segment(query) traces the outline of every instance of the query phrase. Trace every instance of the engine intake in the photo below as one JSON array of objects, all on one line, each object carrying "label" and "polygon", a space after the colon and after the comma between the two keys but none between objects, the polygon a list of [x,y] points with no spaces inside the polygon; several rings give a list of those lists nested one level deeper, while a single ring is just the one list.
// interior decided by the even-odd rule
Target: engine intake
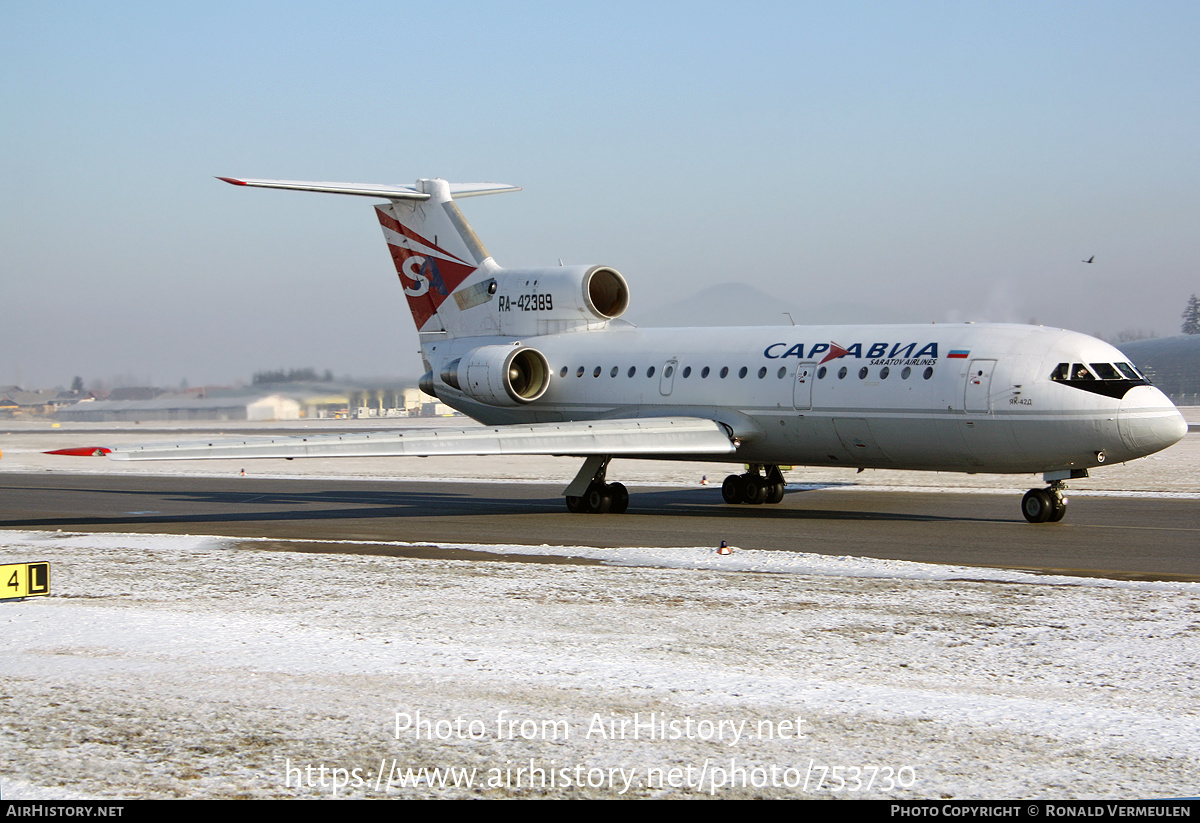
[{"label": "engine intake", "polygon": [[530,403],[540,398],[548,389],[550,378],[550,368],[545,356],[535,349],[501,345],[479,347],[447,366],[442,373],[442,381],[475,400],[491,405],[510,406]]},{"label": "engine intake", "polygon": [[622,315],[629,306],[629,288],[622,275],[614,269],[602,266],[597,266],[588,270],[583,277],[583,294],[589,310],[602,319],[613,319]]}]

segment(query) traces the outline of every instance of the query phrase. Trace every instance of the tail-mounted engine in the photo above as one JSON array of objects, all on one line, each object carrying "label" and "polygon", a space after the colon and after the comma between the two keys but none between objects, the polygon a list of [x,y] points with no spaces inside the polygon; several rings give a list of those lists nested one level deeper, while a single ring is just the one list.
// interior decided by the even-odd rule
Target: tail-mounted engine
[{"label": "tail-mounted engine", "polygon": [[[488,329],[489,335],[522,338],[601,326],[621,316],[629,306],[629,291],[627,283],[617,270],[603,266],[575,266],[537,269],[499,269],[493,277],[474,286],[473,298],[487,295],[465,306],[465,310],[478,311],[477,306],[492,305],[494,313],[489,315],[497,324]],[[550,383],[550,367],[544,355],[536,349],[514,345],[482,345],[446,363],[435,376],[431,371],[422,380],[422,388],[431,395],[441,386],[450,387],[477,402],[494,406],[517,406],[534,402],[544,395]],[[437,393],[447,403],[452,398]]]},{"label": "tail-mounted engine", "polygon": [[535,349],[501,345],[491,345],[478,348],[447,364],[440,374],[441,381],[478,402],[496,406],[512,406],[530,403],[541,397],[549,386],[550,370],[546,357]]},{"label": "tail-mounted engine", "polygon": [[604,266],[570,266],[553,268],[504,270],[497,276],[498,286],[496,300],[501,335],[521,336],[551,333],[605,323],[622,315],[629,306],[629,288],[621,274],[612,268]]}]

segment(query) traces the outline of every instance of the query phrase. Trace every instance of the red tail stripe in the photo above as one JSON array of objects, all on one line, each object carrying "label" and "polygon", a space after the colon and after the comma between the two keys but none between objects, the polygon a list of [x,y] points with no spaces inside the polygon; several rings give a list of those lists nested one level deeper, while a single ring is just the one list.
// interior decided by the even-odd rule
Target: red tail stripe
[{"label": "red tail stripe", "polygon": [[377,206],[376,209],[381,225],[404,236],[421,243],[460,263],[467,264],[462,259],[404,226]]}]

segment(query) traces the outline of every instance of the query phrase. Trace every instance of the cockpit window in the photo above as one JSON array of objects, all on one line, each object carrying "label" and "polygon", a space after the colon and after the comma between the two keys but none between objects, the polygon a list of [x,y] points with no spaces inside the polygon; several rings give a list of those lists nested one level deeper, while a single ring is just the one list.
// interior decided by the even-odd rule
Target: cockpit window
[{"label": "cockpit window", "polygon": [[1134,368],[1131,363],[1058,363],[1050,376],[1051,380],[1081,390],[1118,399],[1123,398],[1127,392],[1136,386],[1150,385],[1149,381]]},{"label": "cockpit window", "polygon": [[1121,379],[1121,375],[1113,365],[1108,363],[1091,363],[1090,366],[1092,371],[1102,380],[1116,380]]},{"label": "cockpit window", "polygon": [[1104,363],[1076,364],[1059,363],[1050,376],[1051,380],[1058,382],[1066,382],[1074,380],[1124,380],[1145,381],[1145,377],[1130,363],[1124,362],[1114,364]]},{"label": "cockpit window", "polygon": [[1116,363],[1116,367],[1126,378],[1136,380],[1142,379],[1142,375],[1129,363]]}]

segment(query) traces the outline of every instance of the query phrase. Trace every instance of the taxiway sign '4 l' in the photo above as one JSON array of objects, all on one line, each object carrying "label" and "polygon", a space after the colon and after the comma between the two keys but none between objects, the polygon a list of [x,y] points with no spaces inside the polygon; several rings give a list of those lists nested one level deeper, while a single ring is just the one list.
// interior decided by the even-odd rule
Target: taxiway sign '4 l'
[{"label": "taxiway sign '4 l'", "polygon": [[1047,486],[1029,490],[1021,509],[1030,522],[1059,521],[1065,513],[1064,480],[1086,476],[1089,468],[1146,456],[1176,443],[1188,428],[1178,410],[1115,347],[1082,334],[1035,326],[985,324],[642,329],[620,319],[630,300],[623,275],[606,265],[504,270],[492,259],[455,204],[456,198],[518,190],[500,184],[452,184],[440,179],[421,179],[413,187],[220,178],[234,185],[372,197],[386,202],[374,207],[421,339],[424,391],[487,426],[453,432],[384,432],[108,449],[64,450],[134,460],[160,459],[469,454],[551,454],[584,456],[584,464],[564,493],[571,512],[623,512],[630,498],[623,484],[605,479],[613,457],[717,461],[749,465],[749,472],[728,475],[721,490],[727,503],[779,503],[786,490],[780,464],[958,472],[1041,473]]}]

